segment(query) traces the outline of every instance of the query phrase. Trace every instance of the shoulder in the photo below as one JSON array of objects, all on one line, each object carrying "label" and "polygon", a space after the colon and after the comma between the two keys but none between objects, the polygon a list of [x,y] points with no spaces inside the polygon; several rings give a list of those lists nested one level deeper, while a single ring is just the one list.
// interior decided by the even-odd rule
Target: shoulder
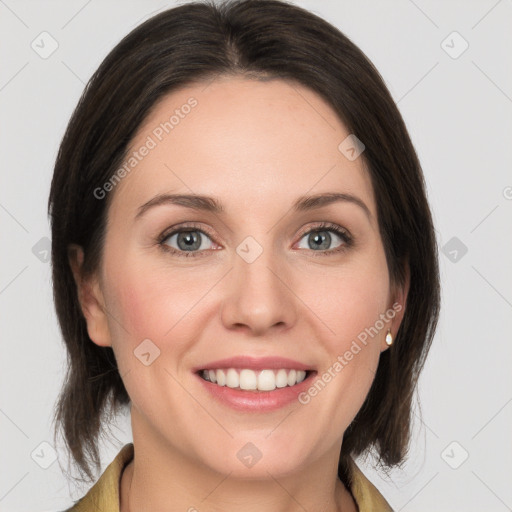
[{"label": "shoulder", "polygon": [[124,445],[117,455],[102,474],[98,480],[84,497],[77,501],[69,508],[61,512],[96,512],[99,510],[103,510],[111,512],[119,512],[119,485],[122,472],[125,466],[133,459],[134,451],[133,443],[129,443]]},{"label": "shoulder", "polygon": [[360,512],[393,512],[393,510],[389,504],[377,488],[373,485],[359,468],[352,459],[350,463],[351,481],[350,489],[358,506]]}]

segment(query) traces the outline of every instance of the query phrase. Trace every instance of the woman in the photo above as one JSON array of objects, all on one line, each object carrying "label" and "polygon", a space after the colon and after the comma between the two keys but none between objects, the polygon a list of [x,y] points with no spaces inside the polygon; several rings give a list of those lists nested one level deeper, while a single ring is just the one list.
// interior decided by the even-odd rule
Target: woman
[{"label": "woman", "polygon": [[401,116],[377,71],[357,47],[335,28],[306,10],[278,0],[241,1],[222,3],[189,3],[161,13],[136,28],[111,51],[90,81],[69,124],[57,158],[49,200],[55,304],[69,356],[69,373],[56,409],[56,418],[74,460],[92,481],[92,464],[99,468],[97,439],[105,425],[104,413],[130,406],[133,437],[88,493],[69,510],[155,510],[235,510],[382,511],[392,508],[354,463],[353,458],[374,448],[384,468],[403,462],[409,441],[412,394],[435,331],[439,308],[439,283],[436,244],[421,168]]}]

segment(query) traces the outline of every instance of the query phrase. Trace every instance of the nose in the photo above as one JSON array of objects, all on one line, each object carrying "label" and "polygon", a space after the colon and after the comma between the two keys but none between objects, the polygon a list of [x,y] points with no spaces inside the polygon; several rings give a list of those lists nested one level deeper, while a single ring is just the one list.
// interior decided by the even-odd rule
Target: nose
[{"label": "nose", "polygon": [[282,263],[278,265],[270,250],[266,250],[254,261],[249,263],[236,254],[234,261],[234,267],[227,277],[228,281],[225,298],[223,302],[221,314],[222,322],[227,329],[233,330],[246,331],[255,336],[261,336],[271,333],[276,330],[284,331],[289,329],[296,322],[297,314],[297,299],[291,288],[287,278],[289,274],[285,270]]}]

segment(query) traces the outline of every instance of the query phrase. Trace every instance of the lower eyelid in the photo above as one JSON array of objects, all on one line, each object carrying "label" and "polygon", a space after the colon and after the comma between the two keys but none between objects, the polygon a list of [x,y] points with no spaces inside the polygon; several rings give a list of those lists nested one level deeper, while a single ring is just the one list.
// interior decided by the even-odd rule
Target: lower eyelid
[{"label": "lower eyelid", "polygon": [[[171,252],[178,255],[187,257],[201,255],[209,251],[219,250],[219,248],[198,250],[194,251],[186,251],[174,248],[164,242],[175,235],[185,232],[198,232],[209,239],[212,244],[219,246],[215,241],[213,236],[211,235],[202,228],[197,228],[193,226],[184,226],[168,233],[164,235],[160,238],[159,243],[167,252]],[[334,254],[347,248],[352,245],[353,240],[349,233],[341,227],[324,226],[318,226],[311,228],[299,235],[299,242],[307,235],[317,232],[321,232],[325,231],[333,233],[341,239],[343,243],[339,246],[333,249],[328,249],[317,251],[310,249],[305,249],[319,255],[325,255]]]}]

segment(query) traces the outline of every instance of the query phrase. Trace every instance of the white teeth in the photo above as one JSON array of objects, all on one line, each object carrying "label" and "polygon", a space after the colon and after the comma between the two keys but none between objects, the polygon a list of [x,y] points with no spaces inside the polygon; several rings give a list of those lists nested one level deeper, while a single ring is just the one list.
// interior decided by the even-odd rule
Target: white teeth
[{"label": "white teeth", "polygon": [[290,387],[291,386],[296,382],[296,377],[297,375],[295,370],[290,370],[290,371],[287,378],[287,383]]},{"label": "white teeth", "polygon": [[279,369],[276,375],[276,387],[278,388],[282,388],[287,386],[288,384],[288,378],[286,370],[282,369]]},{"label": "white teeth", "polygon": [[231,368],[227,370],[226,379],[226,386],[232,388],[238,388],[239,386],[240,381],[238,372],[235,369]]},{"label": "white teeth", "polygon": [[303,381],[306,376],[306,371],[290,369],[292,370],[282,369],[277,370],[265,369],[259,372],[248,369],[242,369],[239,371],[233,368],[223,370],[221,369],[216,370],[212,369],[207,370],[203,370],[201,374],[204,379],[221,386],[226,386],[232,388],[238,388],[245,390],[274,391],[277,388],[283,388],[287,386],[293,386]]},{"label": "white teeth", "polygon": [[272,391],[276,388],[275,379],[275,373],[271,370],[262,370],[258,376],[258,380],[257,385],[258,389],[264,391]]},{"label": "white teeth", "polygon": [[257,389],[257,377],[255,372],[249,369],[244,369],[240,371],[239,381],[239,385],[240,389],[249,390],[253,390]]},{"label": "white teeth", "polygon": [[225,386],[226,384],[226,378],[225,374],[223,370],[217,370],[216,373],[214,369],[213,371],[215,372],[216,376],[217,384],[220,386]]}]

